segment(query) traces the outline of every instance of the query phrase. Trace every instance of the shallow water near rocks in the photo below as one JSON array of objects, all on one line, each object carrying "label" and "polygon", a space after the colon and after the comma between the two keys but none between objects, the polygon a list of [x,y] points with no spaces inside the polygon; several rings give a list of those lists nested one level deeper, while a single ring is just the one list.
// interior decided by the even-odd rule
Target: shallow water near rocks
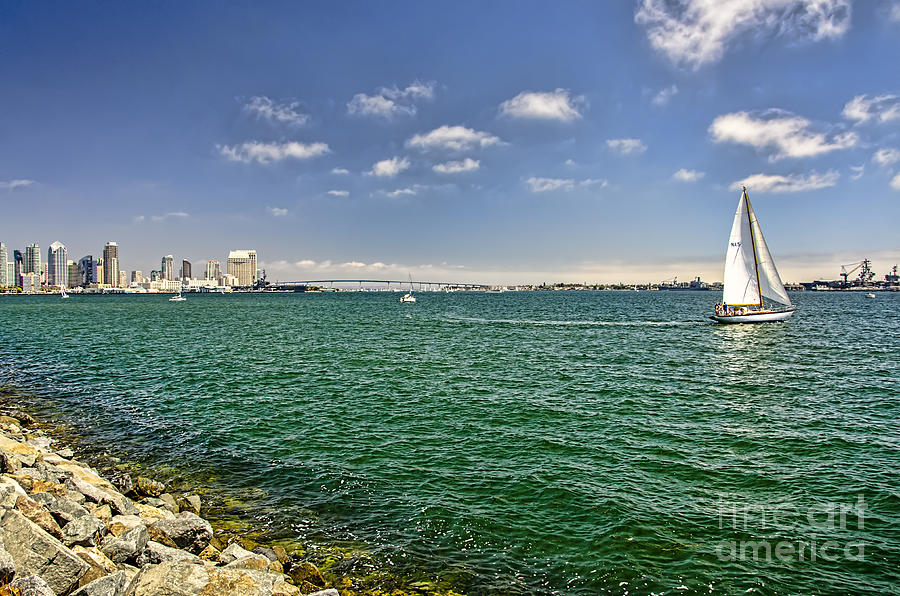
[{"label": "shallow water near rocks", "polygon": [[0,384],[45,398],[87,437],[153,466],[172,466],[250,496],[252,511],[269,531],[321,545],[348,540],[367,544],[373,564],[386,571],[424,570],[449,580],[466,593],[758,593],[897,593],[900,582],[900,411],[898,371],[900,295],[880,293],[875,301],[850,293],[793,293],[799,312],[786,324],[718,326],[705,320],[718,296],[711,292],[422,293],[417,304],[400,304],[397,293],[194,295],[177,305],[160,296],[1,297],[0,307]]}]

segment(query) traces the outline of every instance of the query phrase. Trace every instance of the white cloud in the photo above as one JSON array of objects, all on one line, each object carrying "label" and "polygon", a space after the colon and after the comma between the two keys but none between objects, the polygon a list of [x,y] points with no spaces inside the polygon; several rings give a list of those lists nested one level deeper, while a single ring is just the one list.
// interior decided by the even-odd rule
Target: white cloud
[{"label": "white cloud", "polygon": [[393,157],[393,158],[380,161],[375,163],[372,168],[367,174],[379,177],[392,177],[409,168],[410,166],[410,162],[407,158]]},{"label": "white cloud", "polygon": [[133,222],[137,224],[137,223],[141,223],[145,220],[145,216],[143,215],[139,215],[134,217],[133,218]]},{"label": "white cloud", "polygon": [[678,86],[674,84],[669,87],[665,88],[661,90],[656,94],[652,100],[653,105],[662,106],[667,105],[669,101],[672,97],[678,93]]},{"label": "white cloud", "polygon": [[[157,223],[173,219],[186,219],[190,217],[189,213],[178,211],[180,212],[170,212],[163,215],[156,215],[150,216],[150,221]],[[139,223],[145,221],[145,218],[142,214],[134,218],[135,223]]]},{"label": "white cloud", "polygon": [[571,168],[572,167],[577,167],[579,164],[572,159],[570,158],[564,162],[564,165]]},{"label": "white cloud", "polygon": [[384,195],[391,198],[396,198],[402,196],[415,196],[419,191],[422,187],[418,185],[414,185],[416,186],[406,188],[402,188],[387,192],[383,192]]},{"label": "white cloud", "polygon": [[338,175],[345,175],[349,174],[349,170],[344,168],[336,167],[331,170],[331,174]]},{"label": "white cloud", "polygon": [[449,174],[473,171],[479,169],[480,165],[480,161],[469,158],[466,158],[461,161],[451,161],[434,165],[432,169],[436,172],[444,174]]},{"label": "white cloud", "polygon": [[735,182],[730,186],[730,190],[739,190],[744,186],[748,187],[751,191],[760,192],[783,193],[808,191],[835,186],[841,175],[837,171],[831,170],[823,174],[818,174],[814,172],[807,176],[797,175],[776,175],[756,174]]},{"label": "white cloud", "polygon": [[328,195],[336,197],[345,197],[349,196],[349,191],[345,190],[330,190],[326,192]]},{"label": "white cloud", "polygon": [[701,179],[705,176],[705,173],[700,171],[681,168],[673,174],[673,178],[680,181],[685,182],[693,182],[697,181]]},{"label": "white cloud", "polygon": [[882,148],[874,153],[872,160],[876,163],[884,167],[890,166],[900,161],[900,150],[889,148]]},{"label": "white cloud", "polygon": [[17,188],[23,188],[31,185],[35,183],[35,181],[26,179],[16,179],[9,181],[0,181],[0,189],[6,189],[10,191],[14,190]]},{"label": "white cloud", "polygon": [[455,151],[464,151],[476,148],[482,148],[502,143],[499,138],[486,132],[478,131],[462,126],[450,126],[444,125],[426,134],[416,134],[406,142],[406,146],[418,148],[423,150],[440,149]]},{"label": "white cloud", "polygon": [[263,96],[255,96],[244,106],[244,110],[270,122],[298,126],[306,124],[309,119],[309,115],[296,111],[300,104],[296,102],[286,103],[278,103],[267,97]]},{"label": "white cloud", "polygon": [[853,171],[853,175],[851,176],[851,180],[856,180],[860,179],[863,175],[865,170],[865,164],[857,166],[850,166],[850,169]]},{"label": "white cloud", "polygon": [[714,142],[730,142],[747,145],[760,150],[767,149],[774,151],[769,158],[770,162],[785,158],[811,157],[837,150],[854,147],[859,141],[858,135],[852,132],[833,135],[829,141],[824,133],[813,131],[809,120],[780,111],[772,111],[762,117],[753,116],[748,112],[743,111],[718,116],[708,128]]},{"label": "white cloud", "polygon": [[383,86],[375,95],[368,95],[364,93],[357,93],[347,104],[348,114],[363,116],[372,116],[391,119],[396,116],[415,115],[417,111],[414,101],[421,99],[433,99],[435,83],[415,81],[404,89],[400,89],[396,86],[388,88]]},{"label": "white cloud", "polygon": [[573,190],[577,187],[585,187],[596,186],[605,187],[608,185],[608,181],[604,179],[586,179],[579,181],[572,179],[565,179],[538,177],[531,177],[524,181],[532,193],[539,193],[555,191],[561,191],[568,192]]},{"label": "white cloud", "polygon": [[894,3],[891,7],[889,14],[889,19],[896,23],[900,23],[900,3]]},{"label": "white cloud", "polygon": [[535,92],[523,91],[513,98],[500,103],[500,115],[513,118],[552,120],[569,122],[583,117],[578,107],[584,104],[584,96],[571,97],[568,90],[559,88],[551,92]]},{"label": "white cloud", "polygon": [[645,27],[651,46],[665,55],[675,64],[696,70],[705,64],[718,62],[736,39],[748,38],[763,43],[774,36],[793,41],[817,41],[842,37],[849,28],[851,12],[850,0],[640,0],[635,16],[635,22]]},{"label": "white cloud", "polygon": [[330,152],[328,145],[320,142],[307,144],[296,142],[274,143],[266,143],[254,141],[250,141],[235,146],[217,145],[220,154],[230,161],[249,163],[255,161],[261,164],[267,164],[287,159],[309,159]]},{"label": "white cloud", "polygon": [[284,208],[272,207],[267,207],[266,210],[269,214],[275,217],[282,217],[288,215],[288,209]]},{"label": "white cloud", "polygon": [[897,174],[892,180],[890,184],[893,189],[896,190],[900,191],[900,174]]},{"label": "white cloud", "polygon": [[622,155],[638,155],[644,153],[648,147],[639,139],[633,138],[624,138],[622,139],[608,139],[606,142],[607,146],[613,151]]},{"label": "white cloud", "polygon": [[900,119],[900,100],[896,95],[886,94],[870,98],[866,95],[856,96],[845,104],[842,114],[847,119],[862,123],[872,120],[882,123]]}]

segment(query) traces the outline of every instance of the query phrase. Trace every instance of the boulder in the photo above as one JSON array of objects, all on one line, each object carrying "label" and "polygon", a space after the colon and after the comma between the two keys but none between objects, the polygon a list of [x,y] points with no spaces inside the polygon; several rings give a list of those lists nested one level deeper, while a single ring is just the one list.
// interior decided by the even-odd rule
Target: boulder
[{"label": "boulder", "polygon": [[109,523],[113,516],[110,506],[106,504],[102,505],[93,504],[91,507],[91,513],[96,517],[101,520],[105,523]]},{"label": "boulder", "polygon": [[27,497],[27,493],[14,479],[7,476],[0,476],[0,510],[5,509],[14,508],[18,496]]},{"label": "boulder", "polygon": [[146,524],[150,524],[160,519],[173,519],[176,515],[167,509],[160,508],[143,503],[136,503],[136,507],[138,508],[140,517]]},{"label": "boulder", "polygon": [[10,452],[4,450],[0,450],[0,472],[15,474],[22,468],[22,462],[15,455]]},{"label": "boulder", "polygon": [[6,550],[1,536],[0,539],[0,585],[4,585],[11,581],[16,572],[15,564],[10,554]]},{"label": "boulder", "polygon": [[165,485],[160,482],[144,477],[138,477],[134,482],[134,490],[138,495],[146,497],[158,497],[165,492]]},{"label": "boulder", "polygon": [[[4,435],[0,434],[0,449],[1,449],[19,456],[20,461],[25,465],[31,467],[39,458],[41,452],[33,446],[26,443],[23,443],[9,438]],[[25,456],[24,458],[20,456]]]},{"label": "boulder", "polygon": [[122,495],[127,495],[134,490],[134,482],[130,475],[126,473],[117,473],[110,478],[111,482],[118,490]]},{"label": "boulder", "polygon": [[65,459],[71,459],[74,455],[73,449],[68,448],[64,448],[57,450],[57,455]]},{"label": "boulder", "polygon": [[260,571],[268,571],[271,562],[264,556],[253,554],[239,558],[225,565],[226,568],[244,569]]},{"label": "boulder", "polygon": [[253,555],[251,551],[245,549],[236,543],[232,543],[221,552],[218,558],[219,563],[226,565],[240,558],[241,558]]},{"label": "boulder", "polygon": [[290,562],[290,558],[286,550],[283,546],[279,545],[274,545],[272,549],[276,556],[278,561],[285,565]]},{"label": "boulder", "polygon": [[170,493],[164,493],[158,497],[163,502],[162,506],[170,511],[175,514],[179,513],[179,508],[175,499]]},{"label": "boulder", "polygon": [[316,566],[309,562],[303,562],[292,564],[289,575],[295,584],[299,585],[306,582],[314,586],[325,588],[326,584],[325,580]]},{"label": "boulder", "polygon": [[192,596],[196,594],[218,594],[234,596],[299,596],[300,592],[297,588],[286,583],[281,575],[259,571],[209,566],[183,561],[178,561],[146,566],[134,577],[124,596]]},{"label": "boulder", "polygon": [[80,545],[83,546],[97,546],[107,532],[105,524],[100,520],[90,515],[86,515],[73,520],[67,523],[62,529],[63,542],[68,546]]},{"label": "boulder", "polygon": [[9,587],[19,591],[12,594],[21,594],[21,596],[56,596],[54,591],[42,578],[36,575],[18,578],[11,583]]},{"label": "boulder", "polygon": [[115,563],[123,563],[134,560],[145,548],[149,540],[148,530],[145,526],[141,525],[125,532],[119,536],[109,535],[105,538],[101,544],[100,549],[102,553]]},{"label": "boulder", "polygon": [[128,575],[123,571],[119,571],[99,578],[85,585],[74,592],[71,596],[119,596],[123,594],[128,582]]},{"label": "boulder", "polygon": [[50,512],[60,525],[66,524],[78,518],[83,517],[90,516],[90,512],[79,504],[65,497],[56,496],[50,493],[43,492],[41,493],[35,493],[31,495],[32,500],[39,503]]},{"label": "boulder", "polygon": [[29,498],[20,496],[16,500],[15,508],[23,514],[27,518],[33,522],[45,531],[57,538],[62,538],[62,534],[61,529],[51,514],[38,503]]},{"label": "boulder", "polygon": [[49,437],[45,436],[35,436],[28,439],[26,443],[40,451],[45,452],[49,452],[53,439]]},{"label": "boulder", "polygon": [[137,515],[116,515],[107,522],[108,529],[111,534],[118,536],[138,526],[145,525],[141,517]]},{"label": "boulder", "polygon": [[198,556],[201,560],[208,561],[217,562],[219,556],[222,552],[217,549],[211,544],[210,544],[200,552]]},{"label": "boulder", "polygon": [[0,415],[0,424],[12,425],[16,426],[21,427],[21,422],[16,418],[11,416],[5,415]]},{"label": "boulder", "polygon": [[199,515],[202,503],[200,497],[194,494],[187,494],[185,495],[181,495],[176,501],[180,511],[189,511]]},{"label": "boulder", "polygon": [[83,575],[79,583],[80,587],[86,585],[99,578],[118,571],[117,566],[96,547],[84,547],[76,545],[72,549],[74,553],[87,563],[90,567],[88,571]]},{"label": "boulder", "polygon": [[163,562],[178,561],[184,560],[189,561],[197,561],[199,557],[184,550],[170,547],[151,540],[147,542],[147,546],[141,554],[136,558],[136,565],[139,567],[149,564],[158,564]]},{"label": "boulder", "polygon": [[40,575],[55,593],[64,594],[77,587],[80,579],[89,569],[88,564],[61,543],[28,519],[17,510],[7,510],[0,521],[0,537],[3,541],[6,549],[15,563],[18,574],[23,576]]},{"label": "boulder", "polygon": [[340,596],[338,590],[332,588],[322,590],[306,595],[309,596]]},{"label": "boulder", "polygon": [[195,514],[188,512],[182,512],[173,519],[166,519],[153,522],[148,529],[153,540],[169,546],[185,549],[195,554],[199,554],[209,543],[213,535],[212,528],[208,522]]}]

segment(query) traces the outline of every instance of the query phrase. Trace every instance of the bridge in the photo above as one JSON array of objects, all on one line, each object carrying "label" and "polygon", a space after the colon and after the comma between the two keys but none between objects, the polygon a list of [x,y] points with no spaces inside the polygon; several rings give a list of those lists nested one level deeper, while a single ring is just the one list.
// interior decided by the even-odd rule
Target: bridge
[{"label": "bridge", "polygon": [[452,282],[424,281],[394,280],[360,279],[320,279],[318,280],[286,281],[270,282],[266,287],[275,289],[290,290],[299,290],[306,287],[340,284],[356,284],[361,288],[363,284],[376,285],[386,285],[389,289],[392,284],[400,286],[412,284],[420,290],[424,287],[428,290],[439,290],[445,288],[482,289],[492,287],[488,284],[483,284]]}]

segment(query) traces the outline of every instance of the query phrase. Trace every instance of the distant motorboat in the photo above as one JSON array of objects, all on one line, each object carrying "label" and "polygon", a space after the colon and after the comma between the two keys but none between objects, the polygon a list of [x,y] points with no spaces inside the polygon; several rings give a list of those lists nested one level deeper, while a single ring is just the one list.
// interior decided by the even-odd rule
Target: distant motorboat
[{"label": "distant motorboat", "polygon": [[871,293],[867,293],[866,296],[868,298],[872,298],[872,299],[876,298],[876,296],[875,294],[870,292]]},{"label": "distant motorboat", "polygon": [[[726,257],[722,303],[716,305],[716,314],[709,317],[720,323],[752,323],[782,321],[792,316],[795,310],[780,278],[763,236],[756,216],[744,186],[735,214]],[[782,309],[766,309],[763,303],[764,297],[786,307]]]},{"label": "distant motorboat", "polygon": [[176,295],[169,298],[170,303],[171,302],[179,302],[186,301],[186,299],[180,291],[179,294]]}]

